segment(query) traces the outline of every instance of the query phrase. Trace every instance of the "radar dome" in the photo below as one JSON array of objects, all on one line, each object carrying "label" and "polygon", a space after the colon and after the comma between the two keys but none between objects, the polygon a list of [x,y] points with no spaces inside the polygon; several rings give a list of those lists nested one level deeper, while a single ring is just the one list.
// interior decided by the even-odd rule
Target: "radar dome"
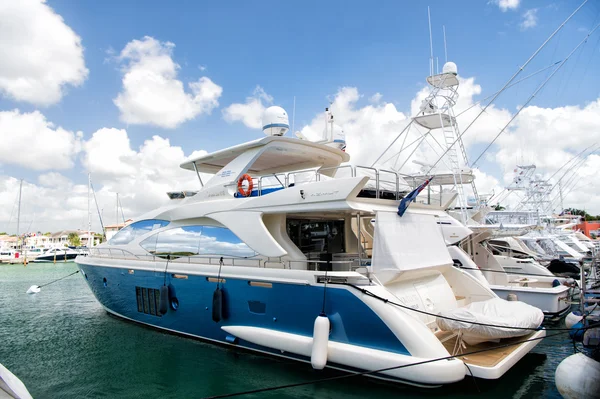
[{"label": "radar dome", "polygon": [[271,106],[265,110],[262,119],[262,129],[264,133],[268,136],[283,136],[289,129],[289,121],[287,113],[284,109],[278,106]]},{"label": "radar dome", "polygon": [[451,73],[455,75],[457,75],[457,65],[453,62],[446,62],[443,67],[443,73]]}]

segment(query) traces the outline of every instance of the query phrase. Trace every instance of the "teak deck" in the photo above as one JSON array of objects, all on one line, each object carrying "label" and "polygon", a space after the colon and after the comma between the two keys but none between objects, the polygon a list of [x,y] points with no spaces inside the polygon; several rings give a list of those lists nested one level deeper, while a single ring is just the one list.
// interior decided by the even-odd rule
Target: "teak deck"
[{"label": "teak deck", "polygon": [[[498,347],[498,348],[483,352],[464,356],[457,353],[456,357],[460,358],[469,364],[485,367],[494,367],[518,348],[520,344],[508,346],[503,346],[508,344],[520,342],[532,338],[533,332],[525,336],[503,339],[499,343],[489,342],[485,342],[474,345],[469,345],[465,343],[466,349],[462,347],[460,353],[465,353]],[[451,355],[456,344],[457,336],[449,332],[438,332],[437,335],[440,340]]]}]

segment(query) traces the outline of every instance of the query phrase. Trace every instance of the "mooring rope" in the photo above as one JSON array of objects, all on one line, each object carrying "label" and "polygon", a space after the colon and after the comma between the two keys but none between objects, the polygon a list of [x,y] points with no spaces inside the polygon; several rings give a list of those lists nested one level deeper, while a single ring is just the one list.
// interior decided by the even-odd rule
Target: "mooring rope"
[{"label": "mooring rope", "polygon": [[539,331],[543,330],[548,331],[578,331],[600,326],[600,322],[591,324],[587,327],[584,327],[573,330],[568,328],[544,328],[540,326],[536,328],[522,327],[498,325],[459,319],[447,316],[440,315],[403,305],[379,296],[367,290],[350,283],[342,283],[330,282],[330,284],[336,284],[349,286],[359,291],[364,294],[401,308],[407,310],[412,311],[434,317],[464,323],[489,327],[515,329],[513,330],[534,331]]},{"label": "mooring rope", "polygon": [[52,281],[48,283],[38,286],[40,288],[46,286],[47,286],[54,283],[67,278],[77,273],[79,273],[79,270],[76,271],[68,275]]}]

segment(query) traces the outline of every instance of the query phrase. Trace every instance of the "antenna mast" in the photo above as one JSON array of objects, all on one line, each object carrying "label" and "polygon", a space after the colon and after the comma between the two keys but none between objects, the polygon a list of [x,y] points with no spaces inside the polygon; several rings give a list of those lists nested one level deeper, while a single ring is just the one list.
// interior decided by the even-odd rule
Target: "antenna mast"
[{"label": "antenna mast", "polygon": [[88,217],[88,236],[87,247],[90,248],[93,246],[94,241],[91,235],[91,205],[90,201],[91,181],[91,173],[88,173],[88,193],[87,197]]},{"label": "antenna mast", "polygon": [[430,48],[430,76],[434,76],[434,68],[433,53],[432,36],[431,23],[430,12],[430,8],[428,5],[428,22],[429,28]]},{"label": "antenna mast", "polygon": [[18,206],[17,225],[17,229],[16,233],[17,237],[17,247],[19,247],[20,236],[19,235],[20,223],[21,203],[21,199],[22,189],[23,179],[21,179],[20,182],[19,193],[18,202]]},{"label": "antenna mast", "polygon": [[293,106],[292,123],[292,134],[295,134],[295,118],[296,100],[296,96],[294,96],[293,99]]},{"label": "antenna mast", "polygon": [[444,44],[445,62],[446,64],[448,61],[447,53],[446,36],[445,25],[443,25],[443,30]]}]

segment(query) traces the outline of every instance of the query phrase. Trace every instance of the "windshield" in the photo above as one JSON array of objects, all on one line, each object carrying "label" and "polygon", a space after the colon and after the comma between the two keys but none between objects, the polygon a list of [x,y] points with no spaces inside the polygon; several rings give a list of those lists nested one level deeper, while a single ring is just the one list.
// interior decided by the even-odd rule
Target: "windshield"
[{"label": "windshield", "polygon": [[122,229],[113,237],[107,242],[112,245],[124,245],[129,243],[136,238],[141,236],[149,232],[163,227],[168,225],[169,221],[154,219],[144,220],[133,223],[127,226]]},{"label": "windshield", "polygon": [[534,252],[541,254],[546,254],[546,251],[537,243],[533,240],[523,240],[523,242],[528,248]]},{"label": "windshield", "polygon": [[557,249],[554,243],[549,239],[542,239],[538,240],[538,242],[541,247],[542,247],[547,254],[552,254],[552,255],[556,254],[557,250]]}]

